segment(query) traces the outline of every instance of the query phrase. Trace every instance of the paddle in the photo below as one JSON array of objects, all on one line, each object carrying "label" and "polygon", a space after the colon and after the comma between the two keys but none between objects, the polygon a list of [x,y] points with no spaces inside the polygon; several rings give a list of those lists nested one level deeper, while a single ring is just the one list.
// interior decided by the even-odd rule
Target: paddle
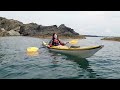
[{"label": "paddle", "polygon": [[74,39],[70,41],[65,44],[71,43],[69,44],[76,44],[78,41],[78,39]]},{"label": "paddle", "polygon": [[[44,46],[39,48],[35,47],[29,47],[27,48],[27,52],[34,52],[38,51],[38,49],[44,48]],[[65,45],[69,43],[72,44],[76,44],[78,41],[78,39],[74,39],[70,41],[65,44]],[[43,42],[46,47],[49,46],[44,42]]]}]

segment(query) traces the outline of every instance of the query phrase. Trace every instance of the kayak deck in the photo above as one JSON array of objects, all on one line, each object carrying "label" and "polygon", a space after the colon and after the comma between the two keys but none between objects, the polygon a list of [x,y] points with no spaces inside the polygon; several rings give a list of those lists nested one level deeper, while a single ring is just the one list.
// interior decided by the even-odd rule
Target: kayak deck
[{"label": "kayak deck", "polygon": [[103,47],[103,45],[98,45],[100,46],[92,46],[86,47],[74,48],[70,48],[66,46],[54,46],[50,47],[50,49],[63,50],[88,50],[95,49]]}]

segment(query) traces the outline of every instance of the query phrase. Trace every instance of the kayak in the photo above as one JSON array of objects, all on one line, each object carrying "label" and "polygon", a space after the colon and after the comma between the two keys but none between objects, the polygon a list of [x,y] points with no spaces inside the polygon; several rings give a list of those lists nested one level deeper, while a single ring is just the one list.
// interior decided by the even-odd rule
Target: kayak
[{"label": "kayak", "polygon": [[[93,46],[83,47],[72,47],[64,46],[58,45],[60,46],[53,46],[49,48],[47,48],[51,51],[52,51],[64,54],[75,56],[82,58],[88,58],[92,56],[98,51],[104,47],[104,45]],[[42,44],[45,48],[46,47],[49,45],[43,41]]]}]

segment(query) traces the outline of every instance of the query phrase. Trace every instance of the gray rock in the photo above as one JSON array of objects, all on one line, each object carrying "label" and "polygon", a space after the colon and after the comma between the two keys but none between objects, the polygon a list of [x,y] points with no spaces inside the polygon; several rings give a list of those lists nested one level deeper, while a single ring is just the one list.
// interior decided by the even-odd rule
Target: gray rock
[{"label": "gray rock", "polygon": [[11,36],[20,36],[20,33],[16,31],[12,30],[8,31],[8,34]]},{"label": "gray rock", "polygon": [[5,36],[9,36],[8,30],[7,32],[4,28],[1,28],[0,31],[0,35],[1,37]]},{"label": "gray rock", "polygon": [[16,20],[10,19],[8,19],[0,17],[0,28],[3,28],[8,31],[17,27],[19,27],[23,25],[23,23]]},{"label": "gray rock", "polygon": [[0,17],[0,26],[1,32],[0,30],[1,36],[12,35],[10,36],[16,35],[31,36],[50,36],[54,33],[56,33],[60,36],[75,37],[81,37],[79,38],[84,37],[78,34],[80,33],[75,32],[74,29],[72,29],[68,27],[63,24],[61,24],[58,28],[57,25],[45,26],[36,24],[36,23],[23,24],[22,22],[16,20],[3,18],[4,17]]},{"label": "gray rock", "polygon": [[25,36],[31,35],[30,36],[34,35],[39,31],[37,30],[38,28],[40,26],[34,23],[28,23],[30,24],[25,24],[20,27],[20,29],[19,33]]},{"label": "gray rock", "polygon": [[1,28],[1,31],[7,31],[3,28]]}]

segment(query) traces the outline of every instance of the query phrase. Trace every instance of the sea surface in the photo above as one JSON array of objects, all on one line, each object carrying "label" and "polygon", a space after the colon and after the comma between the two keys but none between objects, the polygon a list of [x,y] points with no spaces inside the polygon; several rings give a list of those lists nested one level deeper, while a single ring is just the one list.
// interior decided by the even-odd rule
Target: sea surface
[{"label": "sea surface", "polygon": [[[0,79],[120,79],[120,42],[114,41],[109,41],[101,40],[102,37],[88,37],[85,39],[80,39],[76,45],[83,46],[102,45],[104,45],[104,47],[91,57],[84,59],[79,58],[71,56],[69,56],[57,53],[51,52],[47,49],[42,47],[42,41],[49,42],[50,39],[43,39],[30,37],[18,36],[14,36],[10,37],[0,37]],[[34,47],[32,46],[40,48],[39,49],[39,51],[35,54],[30,54],[26,52],[26,49],[29,47]],[[64,42],[70,41],[72,39],[60,39]],[[71,46],[71,44],[68,44],[68,46]]]}]

